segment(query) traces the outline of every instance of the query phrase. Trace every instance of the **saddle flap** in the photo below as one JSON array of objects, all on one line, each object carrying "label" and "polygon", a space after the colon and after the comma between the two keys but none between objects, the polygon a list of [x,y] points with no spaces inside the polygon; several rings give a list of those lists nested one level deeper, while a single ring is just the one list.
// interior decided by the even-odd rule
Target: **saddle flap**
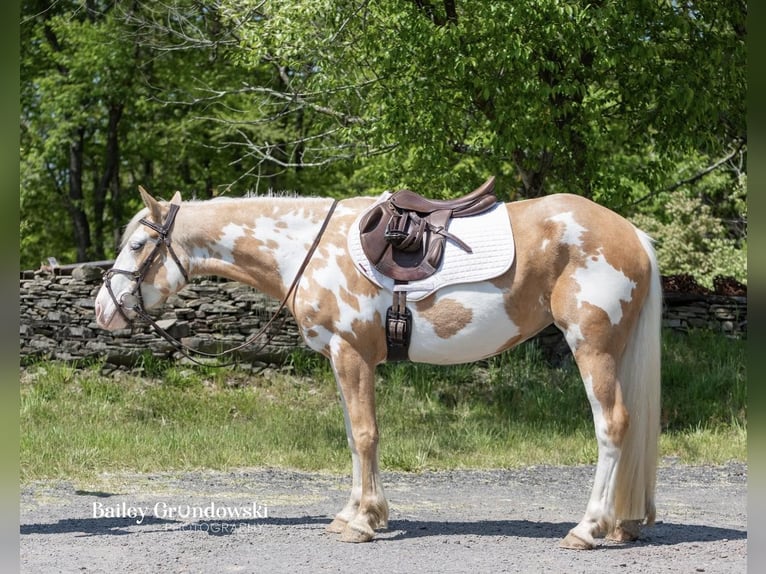
[{"label": "saddle flap", "polygon": [[394,214],[391,209],[387,201],[375,206],[364,215],[359,222],[360,238],[361,245],[367,257],[372,265],[376,266],[383,256],[385,252],[391,245],[386,237],[386,232],[389,222]]},{"label": "saddle flap", "polygon": [[446,229],[450,216],[450,211],[436,211],[425,217],[413,212],[400,211],[392,202],[383,202],[372,209],[360,220],[360,239],[362,247],[372,265],[380,272],[399,281],[412,281],[426,278],[435,273],[444,251],[443,246],[447,234]]}]

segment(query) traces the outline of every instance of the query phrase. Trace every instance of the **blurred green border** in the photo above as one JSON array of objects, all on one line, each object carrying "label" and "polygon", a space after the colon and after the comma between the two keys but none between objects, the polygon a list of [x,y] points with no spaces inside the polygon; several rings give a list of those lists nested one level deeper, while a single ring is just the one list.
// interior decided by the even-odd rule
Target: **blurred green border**
[{"label": "blurred green border", "polygon": [[766,368],[766,334],[763,320],[766,297],[766,268],[763,263],[765,258],[763,249],[766,245],[766,231],[761,220],[766,210],[766,196],[760,188],[766,184],[766,164],[763,163],[766,149],[766,76],[763,69],[763,54],[766,49],[766,40],[760,34],[766,13],[762,2],[748,2],[748,233],[748,287],[749,291],[748,306],[748,494],[748,557],[749,571],[759,571],[766,559],[766,548],[762,543],[766,538],[763,533],[766,522],[764,515],[766,508],[766,461],[763,450],[766,439],[766,422],[763,417],[766,394],[761,378]]},{"label": "blurred green border", "polygon": [[[2,152],[0,156],[0,174],[4,189],[0,194],[0,215],[3,219],[0,228],[3,234],[0,255],[3,259],[3,312],[2,379],[0,401],[2,428],[0,446],[3,463],[0,470],[0,572],[18,572],[18,336],[18,249],[19,121],[19,2],[15,0],[0,1],[0,14],[4,28],[0,40],[2,48],[2,88],[0,92],[2,115]],[[766,184],[766,164],[761,163],[766,145],[766,74],[762,64],[766,41],[759,33],[766,11],[761,2],[748,2],[748,101],[749,263],[748,363],[749,427],[749,482],[748,537],[756,543],[749,544],[748,559],[752,572],[766,561],[766,546],[758,543],[764,538],[762,525],[766,508],[766,470],[763,450],[766,422],[762,416],[766,394],[761,378],[766,362],[766,335],[761,318],[765,310],[766,269],[763,264],[764,254],[761,249],[766,243],[766,230],[760,220],[766,210],[766,192],[761,192],[760,187]]]},{"label": "blurred green border", "polygon": [[18,288],[19,248],[19,50],[19,25],[20,3],[16,0],[0,2],[0,19],[3,28],[0,37],[0,47],[2,52],[0,78],[0,101],[1,119],[0,180],[2,187],[0,194],[0,264],[3,270],[2,297],[2,337],[0,369],[0,438],[0,535],[0,572],[13,572],[19,569],[19,399],[19,352],[18,325],[19,321]]}]

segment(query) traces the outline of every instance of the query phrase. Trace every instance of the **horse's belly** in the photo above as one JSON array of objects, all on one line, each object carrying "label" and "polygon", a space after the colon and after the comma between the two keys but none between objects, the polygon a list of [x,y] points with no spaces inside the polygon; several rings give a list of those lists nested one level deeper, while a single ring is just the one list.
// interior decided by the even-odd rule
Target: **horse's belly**
[{"label": "horse's belly", "polygon": [[438,364],[455,364],[475,361],[495,354],[507,347],[515,340],[522,338],[519,326],[514,323],[506,312],[502,290],[487,282],[444,288],[434,295],[422,301],[408,304],[413,314],[412,335],[409,350],[409,357],[411,361]]}]

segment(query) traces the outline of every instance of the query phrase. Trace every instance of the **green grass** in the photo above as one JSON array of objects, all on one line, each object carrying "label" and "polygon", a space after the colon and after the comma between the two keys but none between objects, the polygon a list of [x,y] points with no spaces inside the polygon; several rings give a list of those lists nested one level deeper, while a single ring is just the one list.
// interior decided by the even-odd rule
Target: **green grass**
[{"label": "green grass", "polygon": [[[349,472],[350,462],[335,383],[325,358],[296,352],[285,369],[250,376],[228,369],[178,367],[146,357],[143,376],[99,376],[99,365],[79,369],[58,363],[41,363],[29,366],[21,378],[21,480],[54,477],[92,477],[104,471],[142,471],[269,466]],[[379,371],[377,390],[381,442],[380,463],[385,470],[421,471],[425,469],[509,467],[536,464],[576,464],[595,463],[596,449],[589,409],[575,365],[548,368],[535,345],[526,345],[482,364],[445,367],[410,364],[384,365]],[[744,343],[700,332],[685,336],[665,332],[663,343],[663,429],[661,452],[691,463],[715,463],[746,459],[746,383]]]}]

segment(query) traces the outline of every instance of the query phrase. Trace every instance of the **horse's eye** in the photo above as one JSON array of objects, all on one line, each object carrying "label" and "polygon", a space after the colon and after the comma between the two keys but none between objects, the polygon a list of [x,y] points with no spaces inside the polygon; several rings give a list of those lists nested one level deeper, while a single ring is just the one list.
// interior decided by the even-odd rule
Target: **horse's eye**
[{"label": "horse's eye", "polygon": [[130,242],[129,247],[132,251],[138,251],[142,249],[145,244],[145,241],[134,241]]}]

